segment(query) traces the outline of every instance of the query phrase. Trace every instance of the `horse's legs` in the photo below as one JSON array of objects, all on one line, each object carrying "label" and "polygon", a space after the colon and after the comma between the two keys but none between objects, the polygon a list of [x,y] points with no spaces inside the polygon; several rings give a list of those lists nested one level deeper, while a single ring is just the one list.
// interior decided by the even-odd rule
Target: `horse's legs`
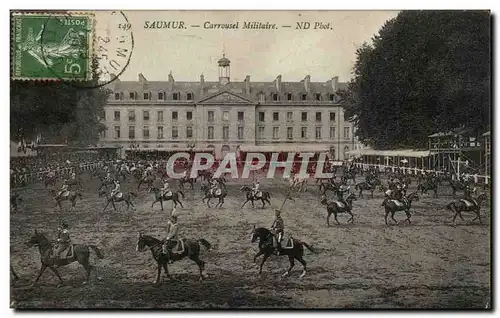
[{"label": "horse's legs", "polygon": [[242,209],[246,204],[246,203],[250,201],[248,198],[243,204],[241,207]]},{"label": "horse's legs", "polygon": [[263,210],[265,206],[265,202],[263,196],[261,199],[263,206],[262,204],[262,208]]},{"label": "horse's legs", "polygon": [[255,208],[253,196],[251,200],[252,204],[252,208]]},{"label": "horse's legs", "polygon": [[326,220],[327,222],[327,227],[329,227],[330,226],[329,219],[331,215],[331,212],[328,212]]},{"label": "horse's legs", "polygon": [[209,204],[211,198],[210,197],[208,198],[206,203],[208,208],[211,208]]},{"label": "horse's legs", "polygon": [[135,207],[133,203],[130,199],[130,197],[127,201],[130,206],[131,206],[134,211],[135,209]]},{"label": "horse's legs", "polygon": [[460,218],[464,223],[465,221],[461,213],[461,211],[457,211]]},{"label": "horse's legs", "polygon": [[389,212],[390,211],[386,210],[385,217],[385,224],[388,225],[388,220],[387,219]]},{"label": "horse's legs", "polygon": [[410,217],[411,219],[411,215],[409,209],[404,211],[406,212],[405,213],[407,217],[406,221],[407,220],[409,224],[411,224]]},{"label": "horse's legs", "polygon": [[350,219],[346,222],[350,223],[353,223],[353,213],[350,211],[346,211],[350,216]]},{"label": "horse's legs", "polygon": [[60,282],[61,285],[63,283],[63,281],[60,275],[55,267],[51,266],[49,266],[49,270],[50,268],[54,274],[59,278]]},{"label": "horse's legs", "polygon": [[289,259],[290,265],[288,269],[282,276],[284,277],[289,275],[291,271],[295,264],[294,263],[294,256],[292,255],[288,255]]},{"label": "horse's legs", "polygon": [[196,253],[194,254],[189,256],[191,260],[192,260],[198,265],[199,269],[199,273],[200,277],[199,276],[199,281],[202,281],[204,277],[204,270],[205,262],[200,259],[198,253]]},{"label": "horse's legs", "polygon": [[271,254],[272,253],[267,252],[269,253],[264,254],[262,261],[260,265],[259,274],[262,274],[262,269],[264,264],[267,259]]},{"label": "horse's legs", "polygon": [[334,218],[338,225],[340,225],[340,223],[337,218],[338,214],[337,212],[334,212]]},{"label": "horse's legs", "polygon": [[254,264],[256,261],[257,257],[263,254],[263,252],[259,250],[259,252],[257,252],[257,253],[254,257]]},{"label": "horse's legs", "polygon": [[156,285],[160,283],[160,279],[162,266],[159,261],[158,263],[157,261],[157,277],[155,281],[154,280],[154,284],[156,284]]},{"label": "horse's legs", "polygon": [[478,219],[480,224],[482,225],[482,221],[480,215],[480,210],[478,210],[480,209],[476,210],[477,219]]},{"label": "horse's legs", "polygon": [[303,273],[298,277],[300,278],[304,277],[306,273],[307,269],[307,264],[304,259],[303,259],[301,255],[296,256],[295,257],[303,266]]},{"label": "horse's legs", "polygon": [[184,208],[182,202],[181,203],[180,199],[177,200],[181,207],[182,208]]},{"label": "horse's legs", "polygon": [[397,220],[395,220],[394,216],[396,211],[392,211],[391,214],[391,218],[395,223],[396,225],[398,223]]},{"label": "horse's legs", "polygon": [[161,199],[160,198],[161,211],[164,211],[163,204],[163,200]]},{"label": "horse's legs", "polygon": [[42,265],[38,275],[35,280],[31,285],[32,287],[37,283],[39,279],[46,269],[47,267],[48,266],[42,263]]}]

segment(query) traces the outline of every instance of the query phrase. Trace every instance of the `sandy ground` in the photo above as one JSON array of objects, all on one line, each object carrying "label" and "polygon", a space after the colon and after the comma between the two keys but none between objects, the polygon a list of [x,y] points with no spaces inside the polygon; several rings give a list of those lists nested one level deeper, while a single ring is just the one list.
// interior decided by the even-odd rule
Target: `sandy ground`
[{"label": "sandy ground", "polygon": [[[135,252],[138,231],[157,237],[164,237],[168,213],[173,204],[165,203],[165,212],[159,206],[149,207],[154,197],[143,190],[135,200],[137,211],[127,211],[124,204],[120,204],[116,213],[110,208],[102,213],[104,199],[96,197],[96,181],[86,182],[83,201],[78,200],[75,212],[69,211],[69,202],[64,202],[64,212],[53,209],[53,202],[40,183],[19,192],[24,199],[19,212],[11,212],[11,264],[21,279],[11,286],[11,306],[18,308],[336,308],[484,308],[490,289],[490,207],[482,208],[483,225],[459,221],[457,226],[451,226],[452,213],[444,208],[452,199],[448,188],[441,190],[441,197],[436,199],[424,194],[412,209],[412,224],[402,223],[389,227],[384,224],[381,192],[376,191],[374,200],[367,196],[354,202],[354,224],[346,225],[347,215],[340,215],[340,227],[331,219],[331,228],[326,226],[326,208],[320,204],[317,190],[311,184],[306,193],[294,194],[295,202],[288,201],[282,211],[286,232],[314,246],[316,253],[306,251],[307,275],[299,280],[302,269],[298,261],[290,277],[280,277],[289,265],[287,257],[271,256],[264,266],[264,273],[260,276],[252,259],[258,245],[249,243],[252,225],[270,227],[274,218],[274,211],[283,201],[286,183],[279,180],[262,180],[261,187],[272,194],[272,208],[252,208],[250,204],[240,210],[245,195],[239,192],[242,180],[228,182],[229,195],[222,209],[209,209],[202,205],[198,182],[194,191],[186,189],[185,209],[178,209],[183,236],[189,238],[206,238],[213,246],[210,251],[203,250],[201,256],[207,263],[208,278],[203,282],[197,282],[198,267],[188,258],[169,266],[175,280],[166,280],[159,286],[152,285],[156,275],[156,264],[149,251]],[[73,243],[99,244],[105,254],[104,260],[97,259],[93,253],[90,258],[96,266],[89,284],[82,286],[85,276],[83,267],[75,263],[59,269],[66,284],[57,288],[57,279],[52,272],[46,270],[36,287],[29,287],[41,267],[37,248],[27,248],[25,243],[37,228],[53,238],[61,219],[69,223]],[[399,212],[395,218],[403,222],[405,213]],[[473,216],[465,214],[466,222]],[[123,190],[134,186],[125,184]]]}]

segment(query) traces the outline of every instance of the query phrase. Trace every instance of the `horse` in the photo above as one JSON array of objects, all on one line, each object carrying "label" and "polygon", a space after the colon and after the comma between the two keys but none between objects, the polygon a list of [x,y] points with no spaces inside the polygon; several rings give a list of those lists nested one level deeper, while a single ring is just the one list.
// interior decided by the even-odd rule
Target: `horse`
[{"label": "horse", "polygon": [[294,176],[292,176],[289,180],[290,185],[289,187],[289,191],[296,189],[297,189],[297,192],[302,192],[306,190],[304,188],[307,184],[307,178],[304,177],[300,177],[296,175]]},{"label": "horse", "polygon": [[44,180],[44,185],[46,189],[49,185],[51,186],[55,186],[57,181],[57,177],[54,175],[51,177],[45,177]]},{"label": "horse", "polygon": [[371,198],[373,198],[373,194],[376,188],[376,186],[381,184],[381,181],[378,179],[371,179],[369,179],[374,181],[369,182],[363,182],[356,184],[355,189],[358,190],[359,190],[359,196],[360,198],[364,198],[362,193],[364,189],[371,192]]},{"label": "horse", "polygon": [[356,172],[354,171],[345,171],[341,179],[342,181],[343,182],[347,184],[348,181],[352,180],[355,185],[356,181]]},{"label": "horse", "polygon": [[202,238],[195,240],[188,239],[183,240],[184,250],[180,253],[173,253],[171,250],[175,242],[168,243],[169,253],[163,255],[162,247],[165,242],[166,241],[157,239],[151,236],[139,233],[136,251],[141,252],[147,247],[149,247],[152,253],[153,257],[157,263],[157,277],[154,283],[155,285],[160,284],[160,279],[162,267],[163,267],[168,278],[171,278],[168,269],[168,264],[169,260],[174,261],[180,260],[187,256],[197,264],[199,268],[200,277],[199,280],[202,281],[205,276],[205,262],[200,259],[200,246],[203,245],[208,250],[211,248],[211,244],[206,240]]},{"label": "horse", "polygon": [[11,208],[15,211],[17,211],[18,208],[17,201],[22,202],[23,202],[23,200],[17,192],[16,193],[12,193],[10,197],[10,204]]},{"label": "horse", "polygon": [[421,194],[426,194],[428,190],[433,190],[434,194],[433,197],[435,198],[439,197],[437,195],[437,190],[438,186],[436,181],[431,181],[427,180],[426,182],[418,184],[417,189],[417,191],[421,191]]},{"label": "horse", "polygon": [[412,192],[409,196],[402,199],[403,200],[385,199],[382,204],[385,208],[385,225],[389,225],[387,221],[388,214],[391,213],[391,218],[397,225],[398,223],[394,218],[395,212],[400,211],[404,211],[407,217],[406,221],[408,221],[411,225],[410,217],[411,219],[410,209],[413,201],[418,201],[419,199],[417,192]]},{"label": "horse", "polygon": [[61,285],[63,281],[57,270],[57,267],[65,266],[76,261],[84,267],[86,271],[86,280],[84,284],[89,281],[92,267],[89,263],[89,258],[90,252],[89,248],[93,250],[98,258],[102,260],[103,255],[100,249],[95,245],[72,244],[72,252],[70,256],[62,259],[57,259],[52,256],[54,244],[48,240],[42,232],[35,230],[34,234],[27,243],[28,247],[37,246],[39,250],[41,263],[41,268],[37,277],[31,285],[33,287],[37,282],[47,267],[52,270],[59,279]]},{"label": "horse", "polygon": [[487,199],[487,195],[485,193],[481,193],[477,198],[473,199],[473,198],[465,200],[466,199],[456,200],[450,203],[446,206],[448,210],[450,210],[455,213],[453,219],[453,224],[455,224],[456,218],[458,215],[462,221],[465,221],[462,216],[461,212],[471,212],[475,213],[476,217],[471,221],[479,220],[480,224],[482,223],[480,216],[480,204]]},{"label": "horse", "polygon": [[215,190],[215,193],[211,193],[209,186],[205,184],[202,184],[201,189],[204,193],[204,197],[202,198],[202,202],[205,203],[204,199],[208,199],[206,203],[207,207],[211,208],[209,204],[211,198],[218,198],[218,202],[215,207],[221,207],[224,203],[224,199],[227,195],[227,191],[224,187],[224,189],[220,189],[220,188]]},{"label": "horse", "polygon": [[207,170],[203,170],[198,172],[198,176],[202,178],[200,179],[203,181],[208,181],[212,179],[213,175],[213,173],[211,171]]},{"label": "horse", "polygon": [[148,186],[148,188],[152,188],[155,180],[156,178],[153,176],[144,176],[143,178],[142,176],[138,183],[137,188],[137,190],[139,190],[141,185],[143,184],[147,184]]},{"label": "horse", "polygon": [[175,191],[171,191],[170,190],[171,194],[170,196],[166,196],[166,193],[162,194],[160,193],[160,189],[154,188],[156,187],[151,187],[148,192],[149,192],[153,191],[155,195],[155,199],[151,206],[152,207],[153,207],[155,203],[160,202],[162,212],[163,210],[163,201],[167,201],[172,200],[175,208],[176,206],[177,208],[177,204],[180,204],[181,207],[184,208],[182,203],[179,198],[180,198],[179,194],[181,195],[184,200],[185,196],[183,192],[181,191],[173,192]]},{"label": "horse", "polygon": [[107,190],[108,189],[108,185],[110,185],[114,186],[114,180],[113,178],[109,179],[104,177],[99,177],[100,181],[101,179],[101,184],[98,188],[98,193],[103,187]]},{"label": "horse", "polygon": [[265,202],[267,202],[270,206],[271,204],[270,200],[271,198],[270,193],[266,191],[260,191],[262,196],[258,197],[253,195],[253,193],[252,189],[248,186],[244,186],[240,188],[240,191],[245,191],[246,193],[246,200],[241,207],[242,209],[246,204],[247,202],[251,201],[252,205],[252,207],[255,207],[254,202],[256,200],[261,200],[262,204],[263,204],[262,208],[263,210],[265,206]]},{"label": "horse", "polygon": [[455,199],[456,195],[457,190],[465,190],[468,184],[466,183],[461,182],[456,180],[451,180],[450,179],[449,184],[452,189],[452,194]]},{"label": "horse", "polygon": [[329,219],[332,213],[334,214],[334,218],[338,225],[341,225],[337,218],[338,213],[346,213],[350,215],[350,217],[346,223],[353,223],[352,202],[357,199],[354,193],[350,193],[345,200],[347,205],[343,203],[336,200],[328,202],[325,195],[323,195],[320,202],[321,204],[326,205],[328,214],[326,219],[328,228],[330,226]]},{"label": "horse", "polygon": [[106,203],[103,209],[104,212],[107,207],[111,202],[115,212],[116,210],[115,202],[125,202],[127,206],[127,211],[131,206],[134,211],[135,207],[131,200],[132,197],[136,197],[137,195],[133,192],[132,191],[127,193],[121,193],[121,196],[118,196],[118,193],[111,197],[111,194],[108,194],[103,190],[99,192],[99,197],[106,196]]},{"label": "horse", "polygon": [[340,186],[342,184],[336,182],[332,180],[328,181],[330,182],[324,183],[326,182],[321,182],[318,187],[318,191],[322,193],[322,194],[326,194],[327,190],[328,191],[336,192]]},{"label": "horse", "polygon": [[188,176],[185,176],[179,179],[179,187],[182,189],[184,189],[184,184],[189,182],[191,190],[195,189],[194,188],[194,183],[196,182],[196,178],[192,178]]},{"label": "horse", "polygon": [[[254,264],[258,256],[264,255],[259,268],[259,275],[262,274],[263,266],[268,257],[277,251],[277,237],[269,230],[262,227],[256,228],[254,224],[251,239],[251,243],[255,243],[259,239],[259,250],[254,257]],[[302,241],[295,238],[289,238],[286,246],[293,245],[290,247],[282,247],[279,251],[279,256],[288,256],[290,264],[290,266],[282,276],[284,277],[289,275],[295,264],[294,259],[298,260],[303,265],[303,271],[299,278],[301,278],[305,276],[307,269],[307,264],[303,258],[304,254],[304,246],[313,253],[315,253],[313,247]]]},{"label": "horse", "polygon": [[61,211],[62,209],[61,202],[67,200],[71,202],[71,209],[74,210],[76,204],[76,200],[78,196],[80,199],[84,199],[83,198],[82,194],[78,191],[70,191],[66,190],[65,192],[60,195],[57,195],[55,190],[53,189],[52,189],[48,192],[51,193],[54,198],[56,202],[56,207],[57,205]]}]

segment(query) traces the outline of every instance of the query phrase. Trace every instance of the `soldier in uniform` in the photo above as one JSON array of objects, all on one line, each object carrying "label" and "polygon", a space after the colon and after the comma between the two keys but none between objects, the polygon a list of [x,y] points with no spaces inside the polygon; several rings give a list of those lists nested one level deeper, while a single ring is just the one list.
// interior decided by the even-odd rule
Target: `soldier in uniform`
[{"label": "soldier in uniform", "polygon": [[260,185],[259,181],[257,181],[253,183],[252,189],[252,193],[253,197],[256,197],[257,192],[258,193],[260,186]]},{"label": "soldier in uniform", "polygon": [[337,200],[342,203],[346,206],[347,206],[347,202],[345,201],[343,197],[344,193],[348,192],[350,189],[350,187],[345,188],[347,189],[342,189],[342,187],[338,187],[336,192]]},{"label": "soldier in uniform", "polygon": [[58,228],[57,247],[55,251],[55,255],[54,256],[56,260],[61,260],[60,254],[71,245],[71,239],[69,234],[68,227],[67,223],[63,222],[61,226],[61,228]]},{"label": "soldier in uniform", "polygon": [[114,181],[115,187],[111,192],[111,196],[112,198],[117,194],[120,192],[120,182],[117,180]]},{"label": "soldier in uniform", "polygon": [[170,191],[168,180],[165,178],[163,181],[163,188],[161,188],[161,196],[165,195],[169,191]]},{"label": "soldier in uniform", "polygon": [[275,235],[277,235],[277,255],[280,255],[281,245],[281,240],[283,239],[284,231],[284,224],[283,220],[280,215],[281,211],[279,210],[275,210],[275,219],[271,227],[271,230],[274,231]]},{"label": "soldier in uniform", "polygon": [[64,193],[67,191],[68,191],[68,187],[67,180],[65,179],[61,188],[56,198],[58,198]]},{"label": "soldier in uniform", "polygon": [[[172,241],[176,241],[176,245],[172,251],[173,253],[177,253],[179,251],[180,247],[180,242],[178,234],[179,232],[179,227],[177,221],[178,219],[174,209],[171,216],[170,220],[167,225],[167,235],[165,243],[163,246],[163,253],[166,254],[168,253],[167,245]],[[171,257],[169,260],[170,265],[173,261]]]},{"label": "soldier in uniform", "polygon": [[213,178],[212,180],[211,178],[210,185],[210,194],[213,195],[215,194],[215,190],[218,188],[218,184],[217,180]]}]

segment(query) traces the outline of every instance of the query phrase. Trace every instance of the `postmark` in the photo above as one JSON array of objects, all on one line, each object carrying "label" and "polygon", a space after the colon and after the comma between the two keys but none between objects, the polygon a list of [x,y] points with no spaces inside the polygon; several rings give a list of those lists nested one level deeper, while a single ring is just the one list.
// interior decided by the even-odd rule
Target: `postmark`
[{"label": "postmark", "polygon": [[84,81],[89,80],[91,76],[91,65],[89,57],[93,55],[93,18],[91,14],[83,13],[68,14],[64,13],[53,13],[49,14],[35,13],[14,13],[12,17],[13,22],[12,43],[12,79],[21,80],[49,80]]}]

